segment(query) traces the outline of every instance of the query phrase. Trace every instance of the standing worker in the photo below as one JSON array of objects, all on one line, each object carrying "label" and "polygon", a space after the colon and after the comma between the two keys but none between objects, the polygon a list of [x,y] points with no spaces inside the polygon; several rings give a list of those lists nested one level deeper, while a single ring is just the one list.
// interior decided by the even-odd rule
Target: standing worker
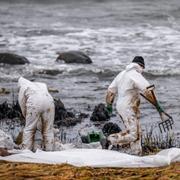
[{"label": "standing worker", "polygon": [[[127,66],[125,70],[118,74],[108,88],[108,91],[106,96],[107,110],[112,114],[112,105],[116,94],[118,94],[116,106],[117,111],[119,115],[122,120],[126,129],[118,133],[112,134],[107,137],[107,140],[109,144],[109,148],[113,146],[119,147],[122,151],[127,153],[139,155],[142,153],[141,138],[141,129],[139,120],[140,118],[140,113],[139,109],[140,101],[140,93],[149,100],[150,98],[152,103],[156,104],[156,98],[152,94],[152,87],[149,83],[142,75],[143,70],[145,67],[144,59],[140,56],[136,56],[131,63]],[[161,113],[161,108],[158,103],[157,110]]]},{"label": "standing worker", "polygon": [[43,142],[43,144],[44,150],[48,151],[52,151],[54,148],[54,131],[53,133],[54,116],[55,112],[54,101],[52,97],[49,93],[46,84],[38,82],[32,82],[22,77],[20,77],[18,81],[19,93],[18,101],[23,115],[25,119],[25,127],[23,131],[23,135],[22,148],[25,149],[33,150],[34,146],[34,138],[37,128],[37,127],[40,123]]}]

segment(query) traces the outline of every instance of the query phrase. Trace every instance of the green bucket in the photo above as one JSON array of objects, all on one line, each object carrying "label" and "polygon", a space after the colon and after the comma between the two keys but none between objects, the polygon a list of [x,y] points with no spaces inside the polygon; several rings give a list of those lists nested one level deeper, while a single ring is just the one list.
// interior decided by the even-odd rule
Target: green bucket
[{"label": "green bucket", "polygon": [[95,132],[93,131],[89,133],[88,132],[87,136],[81,136],[81,139],[83,143],[89,143],[96,142],[100,142],[100,140],[104,137],[102,132]]}]

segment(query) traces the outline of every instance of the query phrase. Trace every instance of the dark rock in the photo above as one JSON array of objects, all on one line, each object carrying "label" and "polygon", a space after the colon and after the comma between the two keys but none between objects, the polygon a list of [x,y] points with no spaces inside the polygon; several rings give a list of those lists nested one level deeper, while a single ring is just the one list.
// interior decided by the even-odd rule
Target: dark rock
[{"label": "dark rock", "polygon": [[102,131],[103,133],[106,137],[110,135],[116,133],[120,133],[118,132],[122,131],[120,127],[115,123],[110,122],[108,123],[107,123],[103,126]]},{"label": "dark rock", "polygon": [[66,109],[64,105],[60,99],[56,100],[55,101],[55,124],[58,126],[67,126],[67,127],[76,125],[77,123],[81,122],[82,119],[86,117],[87,117],[87,114],[85,117],[85,114],[83,113],[79,113],[77,117],[74,113],[67,110]]},{"label": "dark rock", "polygon": [[54,102],[55,100],[55,121],[64,119],[67,115],[67,110],[66,110],[64,105],[60,99],[56,100],[55,98]]},{"label": "dark rock", "polygon": [[[104,135],[106,138],[101,139],[100,143],[102,147],[102,149],[109,149],[109,147],[111,144],[111,142],[107,140],[107,137],[112,134],[116,133],[120,133],[118,132],[122,131],[120,127],[115,123],[110,122],[108,123],[107,123],[103,126],[102,131]],[[119,149],[118,145],[116,148],[116,146],[112,146],[111,149],[114,150],[119,150]]]},{"label": "dark rock", "polygon": [[75,126],[76,124],[81,122],[81,119],[69,117],[64,118],[66,119],[62,119],[59,121],[57,123],[58,126],[66,126],[67,127],[71,126]]},{"label": "dark rock", "polygon": [[8,118],[11,119],[18,117],[18,118],[23,119],[23,118],[20,107],[17,101],[11,105],[12,104],[9,104],[5,101],[4,103],[0,104],[0,119]]},{"label": "dark rock", "polygon": [[[80,113],[76,114],[67,110],[66,109],[64,105],[60,99],[56,100],[55,101],[55,124],[58,126],[67,126],[67,127],[76,125],[77,123],[81,122],[83,118],[87,118],[88,116],[88,115],[84,113]],[[12,119],[17,118],[21,120],[21,122],[25,123],[23,115],[22,115],[20,107],[17,101],[12,103],[13,104],[9,104],[5,101],[4,103],[0,104],[0,120],[7,119]],[[24,125],[23,123],[22,125]]]},{"label": "dark rock", "polygon": [[81,113],[77,116],[80,118],[88,118],[89,116],[90,115],[83,113]]},{"label": "dark rock", "polygon": [[81,139],[82,143],[86,143],[86,144],[90,143],[88,137],[86,136],[81,136]]},{"label": "dark rock", "polygon": [[99,104],[96,106],[95,107],[92,114],[90,118],[91,121],[108,121],[110,118],[109,114],[106,108],[105,104],[99,103],[101,104]]},{"label": "dark rock", "polygon": [[38,70],[38,74],[44,74],[48,75],[55,76],[62,73],[63,72],[57,69],[44,69],[39,71]]},{"label": "dark rock", "polygon": [[17,65],[22,65],[28,63],[30,62],[23,56],[20,56],[15,54],[9,53],[0,53],[0,63],[6,64]]},{"label": "dark rock", "polygon": [[76,63],[87,64],[91,64],[92,62],[91,58],[82,52],[80,51],[70,51],[66,52],[58,53],[59,55],[56,60],[57,61],[62,60],[66,62],[64,63]]}]

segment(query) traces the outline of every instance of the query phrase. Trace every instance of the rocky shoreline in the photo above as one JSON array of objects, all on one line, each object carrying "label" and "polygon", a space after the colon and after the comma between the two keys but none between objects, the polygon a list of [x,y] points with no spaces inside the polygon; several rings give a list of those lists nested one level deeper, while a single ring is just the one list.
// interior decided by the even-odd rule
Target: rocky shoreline
[{"label": "rocky shoreline", "polygon": [[[121,129],[116,123],[108,122],[110,118],[106,111],[105,105],[101,103],[96,106],[91,114],[89,114],[82,112],[77,112],[73,109],[67,109],[63,103],[60,99],[54,99],[55,103],[55,120],[54,124],[56,141],[58,142],[57,147],[61,149],[64,148],[58,143],[70,143],[76,145],[76,147],[83,147],[90,148],[90,146],[86,144],[85,140],[82,139],[83,133],[87,134],[91,131],[92,132],[102,132],[106,136],[110,135],[110,134],[119,132]],[[10,134],[15,144],[18,145],[22,142],[22,131],[25,124],[25,121],[23,117],[19,106],[17,100],[12,100],[12,104],[7,102],[6,101],[0,104],[0,128],[6,133]],[[164,138],[160,135],[154,136],[152,135],[152,131],[146,132],[143,136],[143,140],[142,144],[143,148],[143,154],[147,154],[161,150],[159,149],[164,149],[172,147],[180,147],[180,143],[178,143],[177,139],[168,135]],[[72,130],[69,130],[77,126],[77,124],[79,128],[84,121],[85,120],[89,120],[91,123],[91,125],[83,129],[78,129],[78,137],[71,132],[71,141],[67,140],[66,134]],[[97,147],[101,144],[93,145],[91,147]],[[83,142],[85,145],[83,146]]]}]

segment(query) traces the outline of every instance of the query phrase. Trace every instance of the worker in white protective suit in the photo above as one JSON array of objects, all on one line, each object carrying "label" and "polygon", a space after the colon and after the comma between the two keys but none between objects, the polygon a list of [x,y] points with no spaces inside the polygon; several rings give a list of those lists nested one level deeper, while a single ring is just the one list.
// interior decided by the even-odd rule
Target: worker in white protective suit
[{"label": "worker in white protective suit", "polygon": [[142,153],[141,138],[141,129],[139,120],[140,118],[140,113],[139,109],[140,101],[140,92],[142,94],[153,102],[155,100],[151,92],[148,87],[150,87],[149,83],[142,75],[143,70],[145,67],[144,59],[140,56],[136,56],[131,63],[127,66],[125,70],[118,74],[108,88],[108,91],[106,96],[107,110],[112,113],[112,105],[116,94],[118,94],[116,106],[117,111],[121,118],[126,129],[118,133],[112,134],[107,137],[107,141],[109,142],[109,150],[113,146],[118,146],[122,152],[139,155]]},{"label": "worker in white protective suit", "polygon": [[52,97],[49,93],[46,84],[38,82],[32,82],[22,77],[20,77],[18,81],[19,91],[19,95],[18,100],[22,113],[25,118],[25,127],[23,131],[23,135],[22,148],[25,149],[33,150],[34,146],[34,138],[37,127],[38,125],[41,130],[43,142],[42,143],[43,149],[47,151],[52,151],[54,148],[54,131],[53,133],[54,116],[55,112],[54,101]]}]

